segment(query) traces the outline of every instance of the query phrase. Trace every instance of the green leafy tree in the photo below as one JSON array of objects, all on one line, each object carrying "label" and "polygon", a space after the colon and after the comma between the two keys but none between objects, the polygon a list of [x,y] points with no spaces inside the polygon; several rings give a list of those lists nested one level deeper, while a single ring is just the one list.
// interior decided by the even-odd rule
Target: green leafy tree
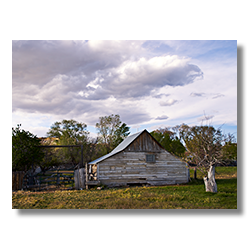
[{"label": "green leafy tree", "polygon": [[42,161],[44,154],[42,150],[39,146],[42,144],[40,144],[40,140],[39,138],[28,131],[21,129],[21,124],[18,124],[16,128],[12,128],[12,170],[15,171],[27,171]]},{"label": "green leafy tree", "polygon": [[[40,163],[39,165],[42,171],[42,172],[46,172],[48,170],[53,167],[56,167],[60,165],[60,149],[56,148],[50,148],[42,147],[42,148],[44,155],[43,159]],[[59,144],[57,140],[54,144],[52,138],[50,138],[50,140],[45,141],[47,142],[42,142],[43,147],[44,146],[47,146]]]},{"label": "green leafy tree", "polygon": [[237,145],[235,137],[231,134],[228,134],[228,139],[225,144],[222,148],[223,159],[226,165],[235,165],[233,164],[237,163]]},{"label": "green leafy tree", "polygon": [[78,122],[74,120],[64,120],[61,122],[55,122],[47,133],[47,136],[59,138],[59,142],[60,144],[69,145],[79,145],[86,142],[89,132],[86,131],[87,125],[84,123]]},{"label": "green leafy tree", "polygon": [[222,150],[223,152],[223,156],[225,160],[230,160],[237,161],[237,143],[234,143],[228,142],[223,146]]},{"label": "green leafy tree", "polygon": [[95,124],[98,131],[99,137],[99,144],[100,142],[103,146],[104,145],[103,149],[103,154],[106,154],[110,152],[130,134],[129,129],[126,124],[121,122],[120,117],[119,115],[112,115],[101,117],[99,118],[99,122]]},{"label": "green leafy tree", "polygon": [[151,134],[167,151],[179,157],[183,157],[186,150],[185,148],[178,137],[175,134],[175,133],[166,128],[162,129],[158,129],[154,131],[151,132]]},{"label": "green leafy tree", "polygon": [[[86,130],[87,126],[85,123],[78,122],[74,120],[64,120],[60,122],[55,122],[47,133],[47,136],[51,137],[55,137],[59,139],[58,141],[58,145],[83,145],[84,147],[84,155],[85,163],[88,159],[87,158],[88,136],[89,132]],[[80,149],[71,147],[72,148],[67,148],[57,149],[57,154],[59,158],[60,158],[62,162],[76,165],[80,160]]]},{"label": "green leafy tree", "polygon": [[122,125],[116,130],[114,134],[115,134],[114,139],[113,146],[114,148],[118,146],[130,133],[129,131],[129,127],[124,123],[122,123]]}]

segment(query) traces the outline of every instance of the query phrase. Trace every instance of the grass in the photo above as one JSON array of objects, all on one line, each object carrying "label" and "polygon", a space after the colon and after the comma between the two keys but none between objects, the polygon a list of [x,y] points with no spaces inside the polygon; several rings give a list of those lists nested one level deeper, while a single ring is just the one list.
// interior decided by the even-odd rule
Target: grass
[{"label": "grass", "polygon": [[[187,184],[183,185],[178,185],[151,187],[140,187],[118,188],[97,190],[95,187],[89,190],[70,190],[72,191],[63,190],[40,192],[21,191],[13,192],[12,197],[12,208],[15,209],[237,209],[237,167],[216,167],[216,180],[218,188],[218,193],[211,193],[205,192],[204,184],[202,179],[202,175],[197,170],[197,180],[193,180]],[[192,177],[193,172],[191,169],[190,176]]]}]

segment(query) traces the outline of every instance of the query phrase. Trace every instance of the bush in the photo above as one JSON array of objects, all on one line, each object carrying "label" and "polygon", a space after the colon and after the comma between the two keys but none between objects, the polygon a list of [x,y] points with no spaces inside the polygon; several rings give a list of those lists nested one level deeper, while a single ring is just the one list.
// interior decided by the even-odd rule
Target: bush
[{"label": "bush", "polygon": [[28,131],[22,130],[21,129],[21,124],[18,124],[16,128],[12,128],[12,171],[26,171],[32,168],[32,164],[37,164],[43,159],[44,155],[41,148],[36,146],[40,146],[40,139]]}]

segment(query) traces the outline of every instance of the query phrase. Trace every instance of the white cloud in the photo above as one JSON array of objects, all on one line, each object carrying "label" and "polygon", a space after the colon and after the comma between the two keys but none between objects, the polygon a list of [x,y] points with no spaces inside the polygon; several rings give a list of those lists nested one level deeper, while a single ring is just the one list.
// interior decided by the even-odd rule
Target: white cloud
[{"label": "white cloud", "polygon": [[[130,61],[132,60],[126,60],[117,67],[113,67],[112,69],[96,71],[97,78],[95,78],[93,87],[89,92],[88,100],[106,99],[111,95],[117,98],[139,98],[150,95],[152,91],[165,86],[183,86],[192,83],[196,78],[200,78],[204,75],[197,65],[189,64],[189,59],[184,58],[180,58],[177,56],[162,56],[160,57],[154,57],[147,60],[144,56],[138,60]],[[90,83],[86,87],[91,86]]]}]

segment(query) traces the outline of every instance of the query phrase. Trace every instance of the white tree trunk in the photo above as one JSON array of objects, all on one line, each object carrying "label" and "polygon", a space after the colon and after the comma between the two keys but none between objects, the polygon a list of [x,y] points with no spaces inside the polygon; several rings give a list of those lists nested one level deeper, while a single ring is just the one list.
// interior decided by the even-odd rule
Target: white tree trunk
[{"label": "white tree trunk", "polygon": [[206,192],[211,192],[216,193],[217,191],[217,185],[215,181],[215,168],[214,166],[210,166],[208,173],[208,176],[204,177],[204,181],[206,190]]}]

